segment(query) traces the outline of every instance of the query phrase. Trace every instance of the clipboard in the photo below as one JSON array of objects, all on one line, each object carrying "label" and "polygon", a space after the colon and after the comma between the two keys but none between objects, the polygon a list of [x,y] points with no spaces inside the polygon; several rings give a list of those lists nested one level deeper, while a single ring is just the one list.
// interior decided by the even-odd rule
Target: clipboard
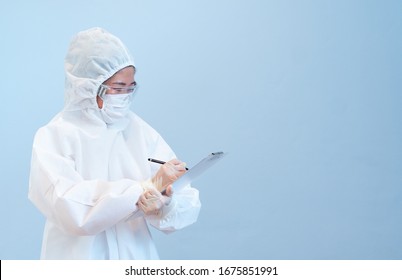
[{"label": "clipboard", "polygon": [[212,166],[223,158],[227,153],[221,152],[215,152],[210,154],[204,158],[193,167],[191,168],[183,175],[173,183],[173,190],[176,191],[181,189],[188,185]]}]

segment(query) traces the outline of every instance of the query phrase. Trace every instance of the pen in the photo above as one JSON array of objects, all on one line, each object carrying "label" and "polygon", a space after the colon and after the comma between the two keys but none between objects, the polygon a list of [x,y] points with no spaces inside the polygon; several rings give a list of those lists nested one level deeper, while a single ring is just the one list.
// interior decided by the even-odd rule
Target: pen
[{"label": "pen", "polygon": [[[160,164],[164,164],[167,162],[159,160],[151,158],[148,158],[148,161]],[[187,166],[185,169],[188,170]]]}]

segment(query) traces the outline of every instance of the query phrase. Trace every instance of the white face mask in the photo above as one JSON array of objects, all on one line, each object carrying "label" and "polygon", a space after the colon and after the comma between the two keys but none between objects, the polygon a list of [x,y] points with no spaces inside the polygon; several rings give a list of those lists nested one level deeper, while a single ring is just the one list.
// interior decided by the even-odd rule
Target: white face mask
[{"label": "white face mask", "polygon": [[112,124],[124,118],[129,112],[133,94],[104,94],[103,99],[103,107],[100,112],[104,120],[107,124]]}]

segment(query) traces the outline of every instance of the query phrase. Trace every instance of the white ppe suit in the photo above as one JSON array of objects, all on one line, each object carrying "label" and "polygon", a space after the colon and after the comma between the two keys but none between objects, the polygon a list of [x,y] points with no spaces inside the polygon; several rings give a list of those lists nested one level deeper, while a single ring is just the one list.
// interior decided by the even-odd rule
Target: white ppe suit
[{"label": "white ppe suit", "polygon": [[135,205],[144,190],[143,183],[149,181],[161,166],[147,161],[150,157],[167,161],[175,158],[175,154],[158,133],[138,116],[131,112],[117,123],[107,125],[101,116],[96,99],[97,90],[102,83],[124,67],[135,66],[130,54],[118,38],[100,28],[93,28],[79,33],[73,38],[65,60],[66,80],[64,109],[46,125],[38,130],[34,139],[30,175],[29,198],[46,218],[41,255],[42,259],[159,259],[148,227],[148,223],[160,230],[168,233],[192,224],[196,221],[201,206],[197,190],[189,186],[173,194],[170,204],[163,208],[159,216],[146,215]]}]

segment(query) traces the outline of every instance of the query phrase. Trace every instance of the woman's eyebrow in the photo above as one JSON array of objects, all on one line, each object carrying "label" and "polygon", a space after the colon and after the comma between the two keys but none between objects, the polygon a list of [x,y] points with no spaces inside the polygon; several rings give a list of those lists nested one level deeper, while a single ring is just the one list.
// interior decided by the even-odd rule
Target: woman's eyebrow
[{"label": "woman's eyebrow", "polygon": [[114,82],[111,84],[115,85],[119,85],[124,86],[127,84],[123,82]]},{"label": "woman's eyebrow", "polygon": [[[115,85],[126,86],[126,83],[122,82],[113,82],[112,85]],[[129,85],[134,85],[137,83],[134,81]]]}]

